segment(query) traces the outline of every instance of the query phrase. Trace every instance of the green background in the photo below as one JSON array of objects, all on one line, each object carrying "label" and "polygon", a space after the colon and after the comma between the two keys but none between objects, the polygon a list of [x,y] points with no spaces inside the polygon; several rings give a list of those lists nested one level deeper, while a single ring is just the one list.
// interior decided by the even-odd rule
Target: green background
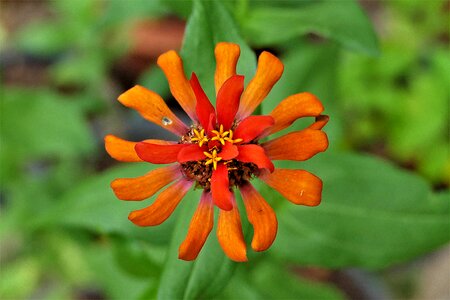
[{"label": "green background", "polygon": [[[449,242],[449,106],[450,58],[448,53],[449,33],[449,10],[447,1],[284,1],[216,0],[98,1],[79,0],[39,2],[1,2],[3,24],[0,30],[1,79],[0,136],[1,140],[0,299],[328,299],[411,298],[420,296],[423,284],[419,271]],[[141,175],[156,167],[145,163],[119,163],[108,157],[103,146],[103,136],[110,133],[129,139],[173,138],[141,120],[137,113],[124,108],[114,99],[133,84],[139,83],[161,94],[178,113],[161,71],[148,60],[139,74],[117,66],[132,52],[132,25],[141,20],[166,20],[186,24],[180,50],[187,74],[195,71],[208,94],[213,95],[214,47],[220,41],[236,42],[242,47],[237,71],[249,81],[255,72],[257,54],[266,49],[274,53],[284,62],[286,72],[261,106],[262,113],[269,113],[281,100],[294,93],[309,91],[320,97],[331,120],[325,128],[330,140],[330,148],[307,162],[277,164],[291,168],[304,168],[319,176],[324,182],[322,205],[313,208],[294,206],[274,191],[255,180],[255,185],[276,211],[279,222],[278,235],[272,247],[264,253],[249,252],[249,263],[233,263],[222,253],[213,230],[196,262],[177,260],[178,246],[184,238],[199,197],[199,191],[190,192],[168,221],[157,227],[138,228],[128,221],[127,214],[152,202],[134,203],[117,201],[109,187],[111,179]],[[248,246],[253,231],[242,215]],[[299,130],[312,120],[299,120],[288,130]]]}]

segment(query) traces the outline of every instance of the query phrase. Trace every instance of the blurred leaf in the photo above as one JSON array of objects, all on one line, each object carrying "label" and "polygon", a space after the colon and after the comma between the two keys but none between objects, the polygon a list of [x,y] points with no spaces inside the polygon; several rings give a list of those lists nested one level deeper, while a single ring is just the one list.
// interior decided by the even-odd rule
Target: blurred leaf
[{"label": "blurred leaf", "polygon": [[[410,173],[402,171],[383,161],[366,156],[351,154],[328,153],[302,166],[319,176],[324,182],[322,204],[316,208],[295,206],[289,203],[283,204],[278,212],[278,217],[280,224],[279,232],[273,248],[273,253],[280,257],[302,264],[309,264],[333,268],[348,266],[358,266],[368,268],[381,268],[411,259],[434,249],[449,241],[448,231],[441,229],[449,226],[449,207],[430,198],[430,188],[422,179]],[[280,197],[268,188],[263,188],[268,198]],[[292,164],[281,162],[281,166],[292,168]],[[448,199],[440,201],[448,202]]]},{"label": "blurred leaf", "polygon": [[289,7],[261,7],[250,10],[248,17],[243,20],[243,26],[246,38],[250,39],[252,44],[262,47],[286,42],[300,35],[310,33],[314,33],[326,38],[332,39],[351,50],[363,52],[372,55],[376,55],[379,53],[377,41],[375,33],[369,20],[356,1],[344,0],[346,1],[337,1],[327,0],[325,1],[317,1],[297,8]]},{"label": "blurred leaf", "polygon": [[69,55],[67,56],[57,64],[53,65],[50,70],[50,73],[56,84],[62,85],[101,86],[104,80],[106,67],[106,64],[104,60],[104,54],[99,52],[87,53],[83,51],[83,55]]},{"label": "blurred leaf", "polygon": [[[84,156],[95,148],[92,134],[83,117],[83,113],[79,106],[78,99],[73,97],[64,97],[44,89],[13,89],[9,88],[4,90],[0,100],[2,113],[0,131],[0,137],[2,144],[0,151],[0,174],[9,181],[21,175],[19,171],[26,167],[38,171],[55,162],[55,159],[64,159]],[[49,160],[40,162],[36,160]]]},{"label": "blurred leaf", "polygon": [[23,257],[23,258],[6,265],[3,262],[0,274],[2,279],[0,282],[0,299],[25,299],[30,297],[33,291],[39,285],[40,269],[38,261],[31,257]]},{"label": "blurred leaf", "polygon": [[95,276],[95,283],[100,285],[106,293],[106,299],[137,299],[142,292],[144,292],[145,288],[154,284],[154,280],[151,278],[141,279],[143,278],[131,277],[122,271],[115,262],[111,245],[107,243],[95,245],[89,247],[86,252],[87,260]]},{"label": "blurred leaf", "polygon": [[204,299],[209,298],[220,292],[226,285],[230,279],[237,264],[226,257],[221,248],[214,233],[214,228],[196,260],[192,261],[185,261],[178,259],[178,249],[185,237],[192,217],[197,207],[200,197],[199,191],[188,193],[186,200],[184,198],[179,209],[181,212],[177,219],[177,225],[174,231],[160,283],[158,290],[158,299]]},{"label": "blurred leaf", "polygon": [[56,54],[69,48],[71,43],[76,36],[74,36],[75,32],[69,31],[64,33],[60,30],[65,27],[64,23],[54,23],[47,22],[43,23],[38,23],[27,26],[17,34],[16,39],[16,43],[19,48],[27,52],[45,56],[51,56]]},{"label": "blurred leaf", "polygon": [[248,276],[252,282],[251,286],[263,295],[262,299],[344,299],[343,295],[335,288],[329,285],[311,281],[307,281],[294,274],[283,269],[283,267],[276,263],[268,261],[266,261],[258,265]]},{"label": "blurred leaf", "polygon": [[119,234],[125,236],[138,238],[156,243],[166,243],[170,237],[171,225],[172,221],[170,219],[162,225],[151,228],[138,227],[128,220],[128,214],[133,210],[142,208],[151,204],[151,201],[121,201],[116,198],[110,187],[110,183],[113,179],[120,178],[141,176],[155,168],[160,167],[147,163],[136,163],[110,169],[99,175],[88,178],[83,182],[75,186],[59,199],[59,203],[50,211],[45,215],[34,221],[41,226],[47,226],[64,225],[87,229],[98,233]]},{"label": "blurred leaf", "polygon": [[[325,129],[330,139],[330,146],[336,146],[334,141],[339,141],[342,134],[342,122],[340,116],[340,109],[336,104],[337,95],[336,88],[336,77],[338,65],[339,50],[335,43],[327,43],[313,44],[300,41],[291,44],[280,58],[284,65],[284,72],[282,77],[273,88],[269,95],[262,103],[262,114],[269,114],[282,100],[291,95],[306,91],[315,94],[321,101],[325,108],[324,114],[331,115],[331,120]],[[301,119],[286,130],[290,131],[303,129],[305,126]],[[279,133],[282,135],[285,131]]]},{"label": "blurred leaf", "polygon": [[169,11],[183,18],[188,18],[190,15],[192,10],[193,2],[194,0],[182,0],[184,1],[176,0],[158,0],[154,2],[160,3],[160,5],[164,5]]},{"label": "blurred leaf", "polygon": [[143,242],[129,239],[119,238],[114,239],[113,253],[118,266],[120,267],[129,274],[137,277],[141,277],[145,278],[158,276],[161,270],[159,265],[150,257],[149,252],[152,251],[152,247]]},{"label": "blurred leaf", "polygon": [[237,73],[245,76],[247,82],[253,77],[256,67],[256,62],[255,55],[240,35],[237,25],[227,10],[221,2],[216,0],[209,1],[201,0],[195,0],[192,13],[187,23],[183,45],[181,53],[184,59],[184,65],[186,74],[190,77],[191,72],[195,72],[201,82],[202,86],[212,102],[215,103],[214,82],[215,64],[214,49],[216,44],[220,42],[233,42],[239,44],[241,48],[241,54],[237,69]]},{"label": "blurred leaf", "polygon": [[27,159],[52,155],[60,157],[85,154],[93,149],[93,140],[89,129],[85,122],[81,112],[77,106],[76,99],[69,97],[64,97],[49,91],[40,89],[36,90],[30,89],[5,89],[2,98],[2,125],[0,130],[0,134],[3,142],[9,147],[13,148],[16,155],[26,157]]},{"label": "blurred leaf", "polygon": [[334,299],[344,299],[343,295],[335,287],[322,283],[305,280],[291,271],[286,270],[284,266],[273,260],[267,257],[255,265],[240,265],[235,275],[222,294],[214,299],[228,299],[232,300],[237,299]]}]

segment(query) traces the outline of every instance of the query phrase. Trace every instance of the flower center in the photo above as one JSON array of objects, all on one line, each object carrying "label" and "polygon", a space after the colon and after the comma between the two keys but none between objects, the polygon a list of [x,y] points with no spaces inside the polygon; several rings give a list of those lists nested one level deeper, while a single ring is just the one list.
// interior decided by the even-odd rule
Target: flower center
[{"label": "flower center", "polygon": [[244,140],[240,138],[234,139],[232,129],[224,130],[224,126],[220,125],[219,127],[207,133],[204,128],[192,128],[190,132],[182,138],[181,142],[196,144],[203,149],[204,160],[186,162],[181,164],[182,169],[185,176],[190,179],[196,181],[197,186],[204,188],[206,190],[210,190],[210,182],[213,171],[217,169],[218,163],[222,163],[227,166],[230,187],[234,186],[238,186],[249,180],[259,173],[258,167],[254,164],[241,162],[235,159],[224,160],[221,154],[227,143],[236,144],[240,143]]}]

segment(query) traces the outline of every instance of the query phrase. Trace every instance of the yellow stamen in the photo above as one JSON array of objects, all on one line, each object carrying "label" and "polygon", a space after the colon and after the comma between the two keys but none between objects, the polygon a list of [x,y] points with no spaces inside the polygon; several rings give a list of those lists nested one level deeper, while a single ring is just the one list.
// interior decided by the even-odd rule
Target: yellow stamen
[{"label": "yellow stamen", "polygon": [[199,132],[198,130],[194,129],[193,132],[194,130],[195,137],[191,138],[191,141],[195,142],[197,141],[199,146],[202,147],[204,143],[206,143],[208,142],[208,138],[205,135],[205,130],[203,129]]},{"label": "yellow stamen", "polygon": [[206,160],[205,165],[213,164],[213,169],[216,170],[217,168],[217,162],[222,160],[222,158],[217,156],[217,151],[215,148],[212,152],[212,153],[207,152],[203,152],[204,155],[208,158],[210,159]]},{"label": "yellow stamen", "polygon": [[244,139],[240,138],[233,140],[233,132],[230,128],[228,137],[225,137],[224,140],[229,142],[232,143],[239,143],[243,141],[243,140]]},{"label": "yellow stamen", "polygon": [[220,131],[214,130],[210,131],[217,136],[211,138],[212,141],[215,140],[219,141],[222,145],[225,145],[226,138],[229,134],[230,132],[228,131],[224,131],[224,129],[223,125],[220,125],[219,130]]}]

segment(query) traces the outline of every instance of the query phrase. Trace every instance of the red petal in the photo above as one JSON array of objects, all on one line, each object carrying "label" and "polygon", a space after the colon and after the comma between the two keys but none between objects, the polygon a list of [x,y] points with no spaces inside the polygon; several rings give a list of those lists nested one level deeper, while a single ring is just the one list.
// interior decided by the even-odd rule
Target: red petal
[{"label": "red petal", "polygon": [[237,157],[239,153],[238,150],[237,146],[236,146],[229,142],[225,142],[225,143],[224,147],[223,145],[221,151],[218,156],[222,158],[224,160],[229,160]]},{"label": "red petal", "polygon": [[235,118],[237,111],[239,107],[240,98],[243,91],[244,85],[244,76],[239,75],[235,75],[226,80],[220,89],[217,95],[217,101],[216,105],[217,111],[217,119],[218,123],[224,126],[225,130],[229,130]]},{"label": "red petal", "polygon": [[206,146],[200,147],[196,144],[190,144],[192,145],[187,145],[180,150],[177,157],[178,162],[183,163],[183,162],[192,161],[197,161],[205,159],[205,154],[204,156],[203,152],[208,150]]},{"label": "red petal", "polygon": [[264,149],[260,146],[255,144],[250,144],[246,145],[238,146],[239,155],[235,158],[239,161],[244,162],[252,163],[256,164],[259,168],[263,169],[267,169],[271,172],[275,171],[274,170],[274,166],[273,164],[266,154]]},{"label": "red petal", "polygon": [[260,136],[265,130],[273,125],[274,121],[273,117],[269,116],[249,116],[239,123],[234,133],[233,139],[242,138],[244,143],[249,142]]},{"label": "red petal", "polygon": [[211,179],[211,191],[214,202],[219,208],[228,211],[232,209],[232,205],[231,200],[232,194],[229,189],[229,184],[228,171],[226,165],[222,163],[219,163],[216,170],[213,171]]},{"label": "red petal", "polygon": [[274,210],[269,205],[259,193],[254,188],[250,183],[248,183],[241,186],[240,189],[246,210],[249,221],[253,226],[254,230],[254,233],[251,245],[255,251],[263,251],[269,248],[273,242],[276,236],[278,224]]},{"label": "red petal", "polygon": [[179,258],[185,260],[190,261],[196,259],[213,227],[214,213],[213,205],[211,199],[210,193],[203,192],[201,199],[197,209],[192,219],[189,227],[187,236],[179,248]]},{"label": "red petal", "polygon": [[143,160],[151,163],[158,164],[163,164],[175,162],[177,161],[177,156],[181,149],[187,145],[185,144],[163,145],[152,144],[144,142],[140,142],[136,144],[135,149],[138,156]]},{"label": "red petal", "polygon": [[197,102],[196,103],[196,111],[198,119],[201,125],[204,129],[208,129],[209,122],[211,113],[215,116],[215,112],[214,108],[201,86],[195,73],[192,73],[191,80],[190,78],[190,83],[195,94]]}]

